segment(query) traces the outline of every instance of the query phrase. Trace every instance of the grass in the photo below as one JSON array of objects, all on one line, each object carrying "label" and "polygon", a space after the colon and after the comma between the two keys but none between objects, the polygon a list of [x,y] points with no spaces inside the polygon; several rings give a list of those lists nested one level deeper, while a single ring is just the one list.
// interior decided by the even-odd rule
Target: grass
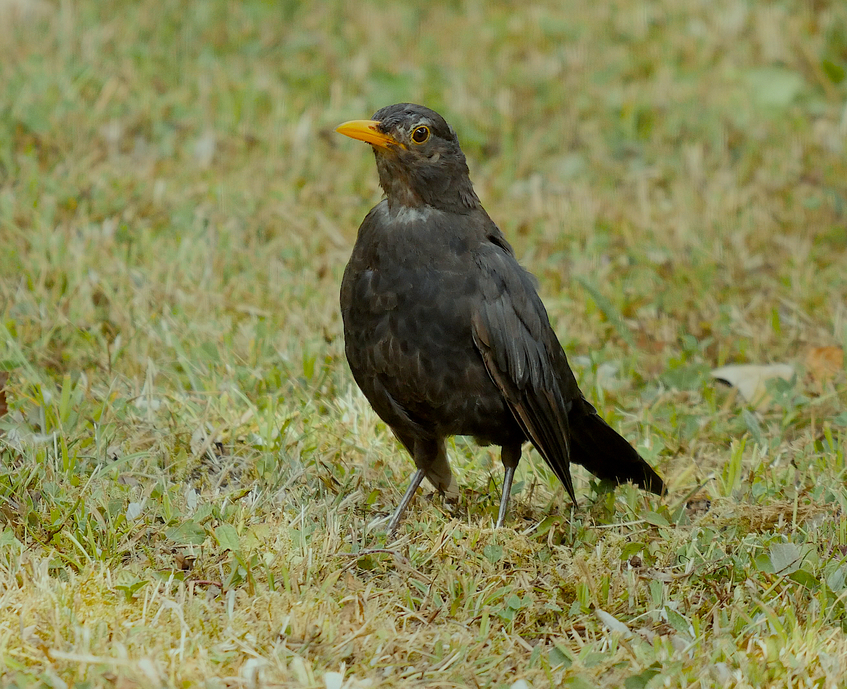
[{"label": "grass", "polygon": [[[847,491],[847,376],[839,356],[847,343],[847,5],[841,2],[621,2],[269,3],[1,0],[0,10],[0,368],[9,372],[0,443],[0,681],[7,686],[340,686],[549,686],[839,686],[847,670]],[[576,509],[534,453],[521,465],[507,529],[492,530],[503,472],[493,451],[458,439],[449,452],[464,493],[457,508],[418,496],[393,543],[372,522],[396,506],[413,465],[355,387],[344,359],[336,292],[359,221],[380,196],[370,151],[333,133],[334,126],[400,100],[420,101],[442,112],[459,132],[479,195],[533,273],[586,396],[668,478],[669,494],[660,500],[627,486],[609,493],[578,468]],[[708,375],[728,363],[794,365],[795,380],[771,384],[771,404],[754,408]],[[816,365],[819,351],[834,353],[834,368]]]}]

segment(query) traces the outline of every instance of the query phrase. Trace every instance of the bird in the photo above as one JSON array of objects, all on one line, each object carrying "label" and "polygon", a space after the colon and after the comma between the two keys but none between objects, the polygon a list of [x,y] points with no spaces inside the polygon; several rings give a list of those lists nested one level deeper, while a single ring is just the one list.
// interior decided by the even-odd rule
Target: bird
[{"label": "bird", "polygon": [[412,457],[416,467],[412,481],[387,525],[392,536],[424,478],[449,498],[458,498],[459,488],[448,462],[444,441],[451,436],[471,436],[481,445],[499,445],[505,471],[496,528],[504,525],[514,475],[527,440],[536,448],[576,504],[569,464],[578,463],[598,477],[618,484],[630,481],[653,493],[662,494],[664,481],[623,437],[610,427],[583,396],[536,288],[536,279],[520,265],[510,244],[484,209],[471,183],[468,165],[454,130],[436,111],[410,102],[380,108],[370,120],[352,120],[339,125],[335,131],[371,145],[384,198],[364,217],[341,282],[340,299],[346,357],[355,381],[373,408]]}]

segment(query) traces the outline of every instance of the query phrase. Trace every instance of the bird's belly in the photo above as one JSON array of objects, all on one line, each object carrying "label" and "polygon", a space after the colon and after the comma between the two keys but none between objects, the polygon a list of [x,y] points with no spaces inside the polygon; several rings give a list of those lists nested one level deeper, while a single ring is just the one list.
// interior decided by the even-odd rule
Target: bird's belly
[{"label": "bird's belly", "polygon": [[[415,423],[428,428],[439,435],[471,435],[484,442],[500,444],[515,437],[517,425],[500,392],[489,375],[473,341],[470,297],[458,289],[451,289],[452,275],[439,286],[437,274],[429,273],[424,287],[407,272],[403,277],[408,285],[418,284],[419,289],[397,289],[398,282],[387,281],[372,272],[358,277],[352,285],[355,298],[343,313],[346,354],[355,378],[377,412],[388,421],[377,401],[376,387],[384,389]],[[379,290],[381,284],[391,284],[393,289]]]}]

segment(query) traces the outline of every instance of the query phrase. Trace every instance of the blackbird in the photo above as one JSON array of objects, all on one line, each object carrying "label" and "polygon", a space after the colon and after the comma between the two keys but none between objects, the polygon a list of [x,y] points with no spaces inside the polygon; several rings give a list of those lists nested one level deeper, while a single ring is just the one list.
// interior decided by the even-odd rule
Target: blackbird
[{"label": "blackbird", "polygon": [[355,380],[375,410],[413,457],[417,470],[387,529],[393,534],[423,477],[451,498],[459,493],[446,456],[445,438],[455,435],[472,435],[478,443],[500,445],[505,475],[496,527],[504,523],[514,474],[526,439],[534,445],[576,503],[569,466],[572,461],[617,484],[630,481],[657,494],[663,490],[663,480],[620,434],[607,425],[583,396],[536,290],[536,280],[520,266],[508,241],[483,208],[473,188],[456,133],[438,113],[421,105],[402,103],[381,108],[370,120],[347,121],[336,131],[372,145],[381,186],[387,196],[365,216],[343,277],[340,295],[346,355]]}]

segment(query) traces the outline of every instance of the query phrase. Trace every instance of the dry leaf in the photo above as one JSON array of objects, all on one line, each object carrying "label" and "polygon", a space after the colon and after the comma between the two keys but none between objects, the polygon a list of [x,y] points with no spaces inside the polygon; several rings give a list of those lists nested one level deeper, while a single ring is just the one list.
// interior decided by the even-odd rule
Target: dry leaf
[{"label": "dry leaf", "polygon": [[343,673],[339,672],[326,672],[324,675],[324,681],[326,689],[341,689],[344,677]]},{"label": "dry leaf", "polygon": [[617,632],[626,638],[632,637],[632,632],[626,625],[610,614],[599,608],[595,608],[595,613],[602,623],[608,628],[610,632]]},{"label": "dry leaf", "polygon": [[823,383],[831,379],[840,371],[844,369],[844,352],[842,348],[834,346],[824,346],[822,347],[813,347],[808,350],[805,363],[809,373],[816,382]]},{"label": "dry leaf", "polygon": [[0,0],[0,19],[6,25],[13,24],[20,21],[30,21],[48,16],[55,11],[48,2],[41,0]]},{"label": "dry leaf", "polygon": [[738,389],[745,400],[755,407],[765,407],[770,400],[765,383],[768,379],[780,378],[789,381],[795,376],[794,368],[786,364],[750,365],[732,365],[721,367],[712,371],[710,375],[716,379],[721,380]]},{"label": "dry leaf", "polygon": [[711,500],[707,493],[703,491],[700,491],[689,498],[685,504],[687,516],[693,520],[700,517],[711,509]]},{"label": "dry leaf", "polygon": [[197,163],[201,168],[208,168],[212,163],[215,156],[216,148],[216,137],[214,131],[208,130],[196,140],[194,147],[194,156]]},{"label": "dry leaf", "polygon": [[9,377],[9,371],[0,371],[0,417],[4,416],[8,411],[5,387]]}]

